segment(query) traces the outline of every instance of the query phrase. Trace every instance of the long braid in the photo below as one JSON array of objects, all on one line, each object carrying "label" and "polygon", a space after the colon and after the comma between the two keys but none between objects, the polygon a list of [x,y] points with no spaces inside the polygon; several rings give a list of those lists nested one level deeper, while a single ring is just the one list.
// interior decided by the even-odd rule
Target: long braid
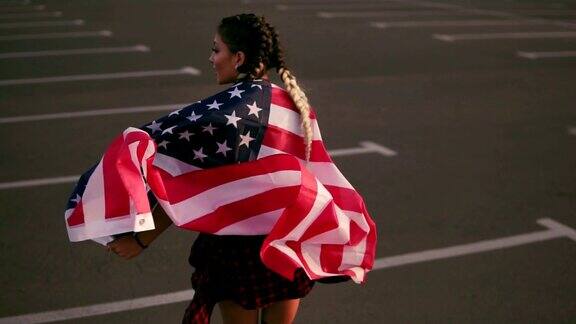
[{"label": "long braid", "polygon": [[271,25],[267,23],[265,23],[266,28],[270,33],[273,49],[271,54],[270,67],[276,67],[276,70],[283,82],[288,93],[289,93],[300,113],[301,119],[301,128],[304,134],[305,152],[305,157],[306,161],[309,161],[312,147],[313,133],[310,116],[310,105],[306,95],[297,82],[295,77],[288,68],[285,62],[284,54],[279,42],[279,36]]},{"label": "long braid", "polygon": [[252,78],[260,78],[269,68],[275,68],[283,82],[287,91],[294,102],[300,113],[301,119],[301,128],[304,134],[305,154],[306,161],[309,161],[311,153],[313,134],[310,116],[310,106],[307,98],[304,92],[297,83],[296,79],[286,65],[283,51],[279,43],[279,37],[273,26],[266,22],[264,17],[259,17],[253,14],[241,14],[235,16],[224,18],[219,27],[220,34],[233,52],[242,50],[246,55],[246,59],[243,65],[238,68],[238,72],[245,73]]}]

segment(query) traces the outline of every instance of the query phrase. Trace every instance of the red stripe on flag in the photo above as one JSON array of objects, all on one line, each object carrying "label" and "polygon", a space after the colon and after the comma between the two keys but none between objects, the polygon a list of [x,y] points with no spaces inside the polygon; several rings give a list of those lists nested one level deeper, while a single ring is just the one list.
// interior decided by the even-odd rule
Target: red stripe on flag
[{"label": "red stripe on flag", "polygon": [[113,142],[108,149],[103,158],[102,164],[103,172],[102,170],[104,188],[105,202],[105,219],[128,215],[130,213],[129,196],[125,186],[124,185],[117,167],[118,159],[121,153],[124,143],[124,139],[123,135],[119,135]]},{"label": "red stripe on flag", "polygon": [[210,169],[195,171],[175,177],[163,173],[163,181],[167,192],[170,193],[168,199],[171,204],[177,203],[187,199],[209,189],[214,188],[227,183],[255,176],[263,175],[279,171],[300,170],[300,163],[294,158],[287,155],[275,155],[250,162],[219,167],[215,169]]},{"label": "red stripe on flag", "polygon": [[[291,258],[284,254],[277,255],[276,250],[270,248],[270,242],[277,240],[283,240],[291,231],[295,229],[310,212],[317,196],[317,183],[315,177],[306,169],[302,167],[301,172],[302,177],[298,195],[293,204],[287,207],[274,226],[264,242],[260,253],[263,263],[269,268],[288,279],[293,281],[295,268],[302,266],[294,263]],[[305,263],[300,251],[294,251],[299,257],[301,265]]]},{"label": "red stripe on flag", "polygon": [[81,200],[75,207],[70,216],[68,217],[67,222],[68,226],[74,226],[84,224],[84,219],[83,206]]},{"label": "red stripe on flag", "polygon": [[352,211],[359,213],[363,213],[365,209],[364,203],[362,198],[359,193],[352,189],[346,188],[330,185],[325,185],[325,187],[332,196],[337,206],[343,210],[347,210]]},{"label": "red stripe on flag", "polygon": [[222,229],[235,223],[245,220],[254,216],[283,208],[292,201],[299,190],[299,186],[292,186],[269,190],[269,191],[241,200],[222,206],[215,211],[205,215],[200,218],[188,223],[181,225],[182,228],[198,231],[200,228],[203,232],[214,233]]},{"label": "red stripe on flag", "polygon": [[[271,103],[275,105],[281,106],[284,108],[300,113],[293,100],[288,92],[282,89],[276,88],[272,88],[271,91],[272,92],[271,99]],[[310,115],[309,115],[311,119],[316,119],[316,115],[312,108],[310,108]]]},{"label": "red stripe on flag", "polygon": [[[263,139],[262,145],[268,146],[281,151],[295,156],[301,159],[305,159],[305,145],[302,137],[269,124],[268,126]],[[330,156],[325,149],[321,140],[313,140],[312,143],[310,161],[315,162],[331,162]]]}]

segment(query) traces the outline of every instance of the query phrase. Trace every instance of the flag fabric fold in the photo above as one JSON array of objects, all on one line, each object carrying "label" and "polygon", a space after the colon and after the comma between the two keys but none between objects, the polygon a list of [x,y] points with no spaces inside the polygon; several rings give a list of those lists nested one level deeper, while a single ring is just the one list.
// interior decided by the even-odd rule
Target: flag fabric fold
[{"label": "flag fabric fold", "polygon": [[310,161],[304,161],[304,148],[299,113],[287,92],[265,80],[251,80],[238,83],[227,90],[173,112],[139,128],[129,127],[113,141],[100,161],[80,178],[69,200],[65,218],[70,241],[78,241],[91,239],[104,244],[117,234],[150,230],[154,228],[151,212],[154,206],[149,197],[153,197],[177,226],[184,229],[220,235],[267,235],[260,254],[263,263],[272,270],[291,280],[295,269],[302,268],[312,280],[346,275],[358,283],[365,281],[365,275],[373,266],[376,242],[376,228],[366,209],[362,198],[333,163],[322,142],[315,114],[310,114],[314,135]]}]

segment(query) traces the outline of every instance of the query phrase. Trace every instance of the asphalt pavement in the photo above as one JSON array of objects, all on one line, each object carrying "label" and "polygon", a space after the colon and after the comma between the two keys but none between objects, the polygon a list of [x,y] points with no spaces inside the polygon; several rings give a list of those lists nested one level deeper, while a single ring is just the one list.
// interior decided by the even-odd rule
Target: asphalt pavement
[{"label": "asphalt pavement", "polygon": [[[263,15],[278,29],[290,66],[316,110],[325,145],[334,152],[334,161],[363,197],[378,228],[377,262],[366,283],[318,284],[303,301],[295,323],[576,323],[576,2],[568,0],[441,0],[244,1],[5,0],[0,7],[0,323],[39,323],[55,321],[66,323],[179,323],[191,294],[187,258],[195,233],[171,228],[137,259],[124,261],[93,242],[69,243],[62,213],[75,178],[98,160],[109,142],[127,126],[137,126],[223,89],[217,85],[208,60],[215,30],[220,18],[247,11]],[[212,322],[222,323],[217,310]],[[272,70],[272,81],[281,84]]]}]

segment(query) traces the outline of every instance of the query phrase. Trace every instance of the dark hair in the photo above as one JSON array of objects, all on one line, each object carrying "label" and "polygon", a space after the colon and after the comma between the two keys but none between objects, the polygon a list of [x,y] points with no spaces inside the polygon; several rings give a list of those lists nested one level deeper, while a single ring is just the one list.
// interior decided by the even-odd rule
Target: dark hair
[{"label": "dark hair", "polygon": [[[253,14],[241,14],[223,18],[218,28],[219,35],[233,53],[241,51],[245,54],[245,61],[243,65],[238,67],[238,72],[250,74],[254,77],[259,77],[267,70],[273,68],[279,69],[285,67],[283,53],[279,43],[278,35],[273,26],[266,22],[264,17],[260,17]],[[260,63],[264,64],[263,68]]]},{"label": "dark hair", "polygon": [[237,68],[238,73],[246,73],[248,78],[260,78],[268,69],[275,68],[284,83],[289,94],[300,112],[305,148],[305,159],[310,160],[313,132],[310,116],[310,106],[306,96],[287,67],[284,58],[284,54],[279,42],[279,37],[273,26],[266,22],[263,16],[257,16],[251,13],[237,15],[223,18],[218,27],[218,34],[233,54],[242,51],[245,55],[245,63]]}]

